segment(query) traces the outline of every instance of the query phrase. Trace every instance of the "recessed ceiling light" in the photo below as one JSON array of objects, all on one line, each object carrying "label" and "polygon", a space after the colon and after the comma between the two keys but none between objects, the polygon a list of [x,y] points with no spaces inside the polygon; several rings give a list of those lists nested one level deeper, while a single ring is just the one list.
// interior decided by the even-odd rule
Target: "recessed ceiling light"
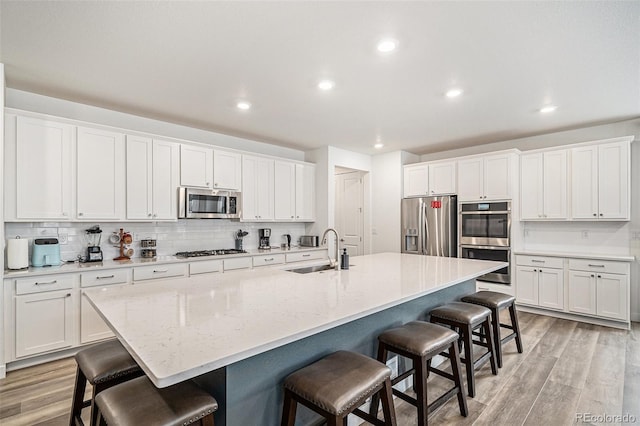
[{"label": "recessed ceiling light", "polygon": [[374,143],[374,148],[379,149],[383,148],[384,146],[384,144],[379,142],[375,144]]},{"label": "recessed ceiling light", "polygon": [[388,53],[393,51],[397,48],[397,44],[398,44],[396,40],[388,38],[387,38],[380,40],[377,45],[377,50],[382,53]]},{"label": "recessed ceiling light", "polygon": [[463,90],[458,88],[453,88],[446,92],[446,97],[450,98],[454,98],[460,96],[463,92]]},{"label": "recessed ceiling light", "polygon": [[238,109],[243,110],[249,110],[251,107],[251,103],[244,101],[238,101],[236,105]]},{"label": "recessed ceiling light", "polygon": [[318,87],[320,90],[327,91],[328,91],[334,88],[335,84],[333,81],[329,80],[322,80],[318,83]]},{"label": "recessed ceiling light", "polygon": [[557,108],[557,106],[553,105],[549,105],[542,107],[539,111],[542,113],[549,113],[555,111]]}]

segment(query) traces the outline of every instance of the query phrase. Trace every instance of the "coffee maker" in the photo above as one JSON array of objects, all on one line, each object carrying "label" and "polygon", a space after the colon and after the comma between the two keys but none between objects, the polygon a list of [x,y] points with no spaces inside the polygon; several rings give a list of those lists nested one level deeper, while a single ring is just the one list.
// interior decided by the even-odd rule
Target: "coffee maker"
[{"label": "coffee maker", "polygon": [[271,229],[269,228],[261,228],[263,229],[258,229],[259,239],[259,249],[270,249],[270,243]]}]

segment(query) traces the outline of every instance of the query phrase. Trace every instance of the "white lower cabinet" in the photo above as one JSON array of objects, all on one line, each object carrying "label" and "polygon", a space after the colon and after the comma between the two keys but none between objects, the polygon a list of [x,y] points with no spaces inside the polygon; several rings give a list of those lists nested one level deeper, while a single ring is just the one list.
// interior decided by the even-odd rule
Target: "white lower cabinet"
[{"label": "white lower cabinet", "polygon": [[629,263],[576,259],[569,259],[569,311],[591,315],[609,319],[629,321]]},{"label": "white lower cabinet", "polygon": [[18,358],[71,347],[74,343],[74,322],[73,309],[76,302],[77,291],[69,289],[15,296],[15,356]]},{"label": "white lower cabinet", "polygon": [[533,256],[517,256],[516,276],[517,288],[516,294],[518,302],[520,303],[538,306],[550,309],[560,310],[564,310],[564,280],[563,263],[562,259]]}]

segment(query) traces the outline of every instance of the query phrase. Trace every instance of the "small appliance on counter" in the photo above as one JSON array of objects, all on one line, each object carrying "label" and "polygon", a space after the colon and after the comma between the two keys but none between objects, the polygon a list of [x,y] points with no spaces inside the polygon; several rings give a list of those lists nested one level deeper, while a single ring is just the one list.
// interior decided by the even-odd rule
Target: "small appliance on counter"
[{"label": "small appliance on counter", "polygon": [[270,249],[270,243],[271,229],[269,228],[263,228],[258,230],[259,236],[259,249],[264,250]]},{"label": "small appliance on counter", "polygon": [[243,251],[243,238],[248,235],[248,231],[242,231],[240,228],[237,233],[235,235],[235,249],[241,251]]},{"label": "small appliance on counter", "polygon": [[57,266],[61,264],[60,251],[59,242],[57,238],[43,238],[39,239],[35,239],[33,245],[31,262],[33,266],[37,267],[48,266]]},{"label": "small appliance on counter", "polygon": [[22,239],[17,235],[16,238],[7,240],[7,268],[13,270],[28,268],[29,264],[28,247],[28,239]]},{"label": "small appliance on counter", "polygon": [[286,243],[282,243],[281,246],[282,249],[287,249],[288,251],[291,247],[291,235],[289,234],[283,234],[283,236],[286,240]]},{"label": "small appliance on counter", "polygon": [[87,250],[86,262],[101,262],[103,259],[103,254],[100,246],[102,231],[99,226],[100,225],[96,225],[86,230]]},{"label": "small appliance on counter", "polygon": [[141,257],[144,258],[155,258],[157,254],[156,247],[156,240],[154,239],[142,239],[144,240],[140,240],[141,250]]},{"label": "small appliance on counter", "polygon": [[304,235],[300,237],[300,246],[303,247],[318,247],[319,245],[319,237],[317,236],[308,235]]}]

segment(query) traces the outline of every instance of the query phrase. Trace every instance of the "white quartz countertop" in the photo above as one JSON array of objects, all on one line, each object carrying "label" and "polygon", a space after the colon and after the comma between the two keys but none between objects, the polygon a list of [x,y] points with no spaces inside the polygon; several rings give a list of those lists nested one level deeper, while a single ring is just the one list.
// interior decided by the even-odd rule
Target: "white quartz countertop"
[{"label": "white quartz countertop", "polygon": [[272,254],[283,254],[309,251],[326,250],[328,247],[296,247],[289,249],[273,248],[269,250],[249,249],[246,253],[226,255],[195,257],[185,258],[173,256],[159,256],[155,258],[133,258],[125,261],[105,260],[101,262],[92,262],[82,263],[76,262],[68,263],[64,263],[58,266],[36,267],[31,267],[20,270],[4,270],[4,278],[15,278],[66,273],[72,273],[105,269],[127,268],[152,264],[161,264],[191,262],[219,259],[227,259],[237,257],[247,257]]},{"label": "white quartz countertop", "polygon": [[230,273],[153,281],[153,285],[145,284],[84,290],[85,294],[157,387],[169,386],[280,346],[352,321],[507,266],[501,262],[389,253],[352,257],[350,269],[302,274],[271,268],[236,271]]},{"label": "white quartz countertop", "polygon": [[635,257],[631,255],[618,255],[596,254],[590,254],[567,252],[542,251],[530,250],[521,250],[513,253],[517,255],[542,256],[553,257],[572,258],[583,259],[590,259],[608,261],[618,261],[631,262],[635,261]]}]

